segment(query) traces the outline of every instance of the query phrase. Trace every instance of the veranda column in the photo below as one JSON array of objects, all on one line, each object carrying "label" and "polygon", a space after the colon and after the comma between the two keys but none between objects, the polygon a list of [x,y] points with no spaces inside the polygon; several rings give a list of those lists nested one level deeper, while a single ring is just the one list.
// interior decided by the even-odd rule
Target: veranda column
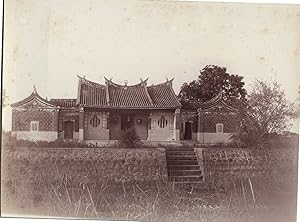
[{"label": "veranda column", "polygon": [[180,109],[176,109],[174,115],[174,139],[175,141],[179,141],[180,139],[180,132],[181,122],[180,113]]},{"label": "veranda column", "polygon": [[80,107],[79,114],[79,140],[84,140],[84,108],[82,107]]}]

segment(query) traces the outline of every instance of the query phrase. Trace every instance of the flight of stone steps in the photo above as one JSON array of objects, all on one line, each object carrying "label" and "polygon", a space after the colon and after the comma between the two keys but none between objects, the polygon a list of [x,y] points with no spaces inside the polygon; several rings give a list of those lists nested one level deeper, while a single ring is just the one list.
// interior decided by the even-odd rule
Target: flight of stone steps
[{"label": "flight of stone steps", "polygon": [[167,165],[168,175],[169,181],[175,183],[202,183],[203,181],[203,170],[199,164],[197,160],[197,156],[192,148],[175,148],[171,149],[167,149],[166,152]]}]

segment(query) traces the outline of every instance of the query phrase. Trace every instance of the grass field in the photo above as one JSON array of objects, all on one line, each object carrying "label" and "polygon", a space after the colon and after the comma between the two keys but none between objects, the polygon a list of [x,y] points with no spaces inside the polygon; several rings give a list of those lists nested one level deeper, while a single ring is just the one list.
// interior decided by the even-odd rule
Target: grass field
[{"label": "grass field", "polygon": [[210,184],[190,185],[176,184],[160,181],[137,182],[127,183],[114,183],[101,178],[96,178],[92,181],[87,181],[83,178],[74,180],[71,174],[61,174],[59,170],[54,172],[55,178],[49,178],[50,170],[54,169],[57,161],[48,161],[46,168],[43,161],[35,160],[33,164],[30,159],[22,158],[18,161],[10,157],[10,152],[4,151],[2,155],[2,193],[2,215],[22,215],[40,217],[95,218],[117,220],[162,221],[201,221],[296,221],[296,194],[297,182],[296,171],[286,171],[274,172],[250,178],[216,178],[219,185],[215,185],[212,179]]}]

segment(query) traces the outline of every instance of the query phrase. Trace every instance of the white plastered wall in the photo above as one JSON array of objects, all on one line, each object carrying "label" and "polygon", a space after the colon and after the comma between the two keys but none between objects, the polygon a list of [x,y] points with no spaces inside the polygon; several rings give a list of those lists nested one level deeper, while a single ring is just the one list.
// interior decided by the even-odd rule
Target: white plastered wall
[{"label": "white plastered wall", "polygon": [[40,131],[36,132],[28,131],[13,131],[12,134],[12,136],[19,140],[39,141],[53,141],[57,139],[58,137],[58,132],[50,131]]},{"label": "white plastered wall", "polygon": [[[151,129],[149,129],[148,134],[148,140],[157,141],[173,141],[174,139],[174,129],[174,113],[170,112],[156,111],[158,112],[152,112],[151,115]],[[161,128],[158,124],[159,119],[160,119],[163,115],[168,122],[168,125],[163,128]]]}]

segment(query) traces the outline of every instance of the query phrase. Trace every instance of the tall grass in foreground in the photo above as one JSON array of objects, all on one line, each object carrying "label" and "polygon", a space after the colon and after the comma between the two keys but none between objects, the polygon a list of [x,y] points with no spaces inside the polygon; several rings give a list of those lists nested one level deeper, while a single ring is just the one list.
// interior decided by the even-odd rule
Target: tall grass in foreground
[{"label": "tall grass in foreground", "polygon": [[[291,221],[295,216],[295,203],[293,187],[289,187],[287,183],[281,184],[273,179],[264,177],[256,178],[252,178],[223,180],[223,184],[217,187],[211,184],[204,189],[202,185],[188,185],[157,182],[147,183],[138,182],[128,183],[114,183],[104,180],[100,180],[90,183],[81,182],[77,184],[65,175],[62,179],[54,183],[48,184],[43,183],[41,179],[32,183],[26,183],[24,179],[17,185],[4,186],[5,198],[9,196],[14,205],[14,209],[10,209],[12,213],[20,212],[33,215],[79,218],[97,218],[115,220],[163,221]],[[12,187],[15,188],[13,193]]]},{"label": "tall grass in foreground", "polygon": [[171,221],[184,221],[189,222],[198,221],[294,221],[296,214],[296,200],[297,172],[281,165],[285,170],[275,170],[275,164],[270,165],[270,170],[265,166],[266,172],[253,176],[248,176],[243,172],[238,177],[222,171],[215,175],[205,172],[206,184],[192,185],[176,184],[160,181],[117,183],[98,177],[91,172],[83,162],[80,167],[74,168],[75,164],[68,165],[64,159],[51,157],[50,153],[44,153],[45,157],[38,155],[30,155],[25,152],[20,155],[14,152],[2,152],[2,176],[1,191],[2,211],[3,215],[15,214],[52,217],[98,218],[107,220]]}]

